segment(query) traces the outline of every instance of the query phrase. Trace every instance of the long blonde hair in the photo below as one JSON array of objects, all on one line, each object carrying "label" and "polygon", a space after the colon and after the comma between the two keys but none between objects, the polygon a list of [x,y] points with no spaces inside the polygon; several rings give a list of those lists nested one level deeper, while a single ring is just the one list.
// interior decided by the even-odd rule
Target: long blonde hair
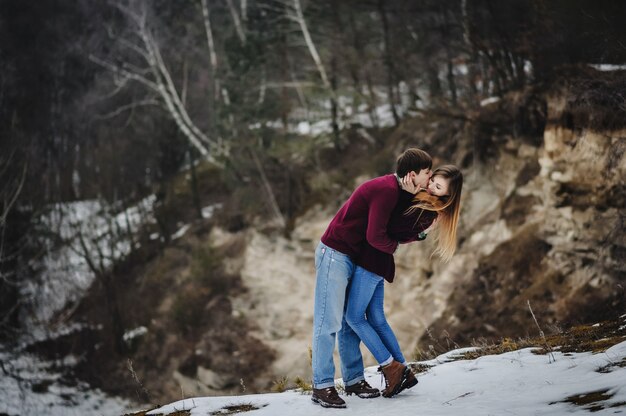
[{"label": "long blonde hair", "polygon": [[461,204],[460,202],[463,182],[463,176],[460,170],[454,165],[444,165],[433,171],[432,177],[437,176],[441,176],[449,181],[448,189],[449,195],[441,197],[437,197],[429,194],[425,191],[419,192],[414,197],[412,206],[406,212],[411,213],[418,209],[438,212],[439,232],[437,239],[437,246],[433,254],[437,254],[444,261],[449,261],[455,253],[457,244],[457,240],[456,236]]}]

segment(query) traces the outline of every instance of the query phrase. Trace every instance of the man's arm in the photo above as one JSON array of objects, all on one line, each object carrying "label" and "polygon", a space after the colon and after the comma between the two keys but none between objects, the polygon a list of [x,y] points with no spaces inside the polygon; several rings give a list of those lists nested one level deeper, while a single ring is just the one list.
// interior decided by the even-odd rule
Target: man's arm
[{"label": "man's arm", "polygon": [[393,254],[398,246],[398,242],[391,239],[387,233],[387,224],[398,199],[397,195],[386,192],[374,192],[369,204],[368,223],[366,234],[366,238],[368,243],[375,248],[381,251],[389,254]]}]

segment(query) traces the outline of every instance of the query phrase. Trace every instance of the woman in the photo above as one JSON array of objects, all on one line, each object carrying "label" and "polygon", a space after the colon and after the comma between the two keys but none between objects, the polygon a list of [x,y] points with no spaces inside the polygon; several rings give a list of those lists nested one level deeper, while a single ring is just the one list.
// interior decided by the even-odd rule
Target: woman
[{"label": "woman", "polygon": [[[413,387],[418,381],[408,367],[397,340],[385,317],[383,308],[384,296],[384,279],[392,283],[395,273],[395,267],[393,255],[385,253],[367,245],[356,262],[357,266],[348,293],[346,312],[346,320],[379,362],[387,385],[382,396],[392,397],[404,389]],[[417,193],[408,206],[400,201],[391,216],[387,229],[389,236],[403,243],[425,239],[428,232],[436,225],[439,231],[435,252],[445,261],[449,261],[456,249],[456,232],[460,209],[460,202],[463,180],[462,174],[458,168],[452,165],[446,165],[434,170],[426,190]]]}]

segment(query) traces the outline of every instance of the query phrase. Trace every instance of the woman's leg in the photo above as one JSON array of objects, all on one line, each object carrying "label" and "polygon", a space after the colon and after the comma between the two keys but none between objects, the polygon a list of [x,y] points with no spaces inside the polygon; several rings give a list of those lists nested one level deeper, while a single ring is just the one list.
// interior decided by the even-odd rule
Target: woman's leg
[{"label": "woman's leg", "polygon": [[372,295],[371,300],[366,310],[367,321],[376,332],[387,350],[391,353],[393,359],[403,364],[406,364],[406,360],[402,353],[396,337],[393,331],[387,321],[384,312],[384,280],[381,279],[380,285],[377,285]]},{"label": "woman's leg", "polygon": [[383,278],[362,268],[357,266],[353,275],[346,302],[346,312],[345,317],[347,322],[354,331],[360,338],[381,365],[389,364],[392,360],[392,355],[386,347],[374,329],[365,317],[366,311],[374,293],[378,285],[382,283]]}]

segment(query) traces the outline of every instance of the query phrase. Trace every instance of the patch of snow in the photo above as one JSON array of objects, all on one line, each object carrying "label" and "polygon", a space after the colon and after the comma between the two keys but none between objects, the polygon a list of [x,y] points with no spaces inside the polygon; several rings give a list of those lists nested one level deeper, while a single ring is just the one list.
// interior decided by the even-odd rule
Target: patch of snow
[{"label": "patch of snow", "polygon": [[302,121],[298,123],[296,128],[296,132],[301,135],[309,135],[311,131],[311,126],[309,122],[305,121]]},{"label": "patch of snow", "polygon": [[185,224],[170,237],[172,238],[170,239],[175,240],[181,237],[187,232],[190,227],[190,224]]},{"label": "patch of snow", "polygon": [[41,271],[37,279],[31,279],[23,283],[20,288],[21,296],[27,300],[21,319],[26,326],[31,329],[39,324],[47,321],[68,303],[78,300],[90,286],[95,277],[86,259],[86,253],[101,267],[108,268],[116,261],[130,253],[133,246],[131,235],[145,222],[153,219],[152,208],[156,196],[149,196],[136,205],[125,210],[111,213],[111,208],[96,200],[79,201],[51,206],[50,212],[42,218],[42,226],[56,235],[64,244],[56,244],[51,238],[48,242],[48,249],[41,259],[30,265]]},{"label": "patch of snow", "polygon": [[[618,367],[607,373],[598,373],[598,369],[626,357],[626,342],[622,342],[601,354],[583,353],[562,354],[557,352],[553,354],[557,360],[550,362],[548,356],[533,354],[530,348],[498,355],[484,356],[473,360],[449,361],[450,355],[460,355],[464,350],[453,351],[431,362],[435,365],[426,372],[418,375],[419,384],[391,399],[379,398],[366,400],[344,395],[348,408],[340,411],[342,415],[377,416],[384,414],[407,416],[416,414],[446,416],[474,416],[515,414],[520,415],[588,415],[592,405],[601,405],[606,408],[598,414],[623,413],[626,399],[626,368]],[[263,394],[225,397],[205,397],[185,399],[148,412],[148,415],[168,414],[175,411],[189,410],[192,416],[215,414],[226,406],[246,404],[257,406],[254,416],[293,416],[297,415],[326,416],[332,411],[313,404],[309,395],[293,391],[281,393]],[[603,401],[579,406],[563,402],[567,397],[605,390],[611,397]],[[383,388],[380,375],[373,366],[366,369],[365,377],[372,386]]]},{"label": "patch of snow", "polygon": [[53,416],[80,416],[87,415],[118,416],[125,413],[125,409],[137,405],[123,399],[108,396],[99,390],[92,390],[90,386],[82,382],[65,384],[63,374],[56,372],[55,368],[72,366],[79,360],[75,357],[70,356],[52,362],[42,361],[30,354],[23,353],[15,354],[0,350],[0,360],[3,366],[3,375],[0,379],[0,414],[28,416],[40,415]]},{"label": "patch of snow", "polygon": [[611,71],[626,70],[626,65],[605,64],[589,64],[589,66],[597,70],[606,72]]},{"label": "patch of snow", "polygon": [[140,326],[140,327],[134,329],[126,332],[124,333],[123,338],[124,341],[129,342],[135,338],[143,335],[147,333],[148,329],[144,326]]},{"label": "patch of snow", "polygon": [[223,204],[221,203],[217,203],[205,207],[201,209],[203,219],[208,219],[212,217],[217,210],[222,208]]},{"label": "patch of snow", "polygon": [[483,106],[483,107],[496,102],[500,101],[500,97],[494,96],[482,100],[480,101],[480,105]]}]

